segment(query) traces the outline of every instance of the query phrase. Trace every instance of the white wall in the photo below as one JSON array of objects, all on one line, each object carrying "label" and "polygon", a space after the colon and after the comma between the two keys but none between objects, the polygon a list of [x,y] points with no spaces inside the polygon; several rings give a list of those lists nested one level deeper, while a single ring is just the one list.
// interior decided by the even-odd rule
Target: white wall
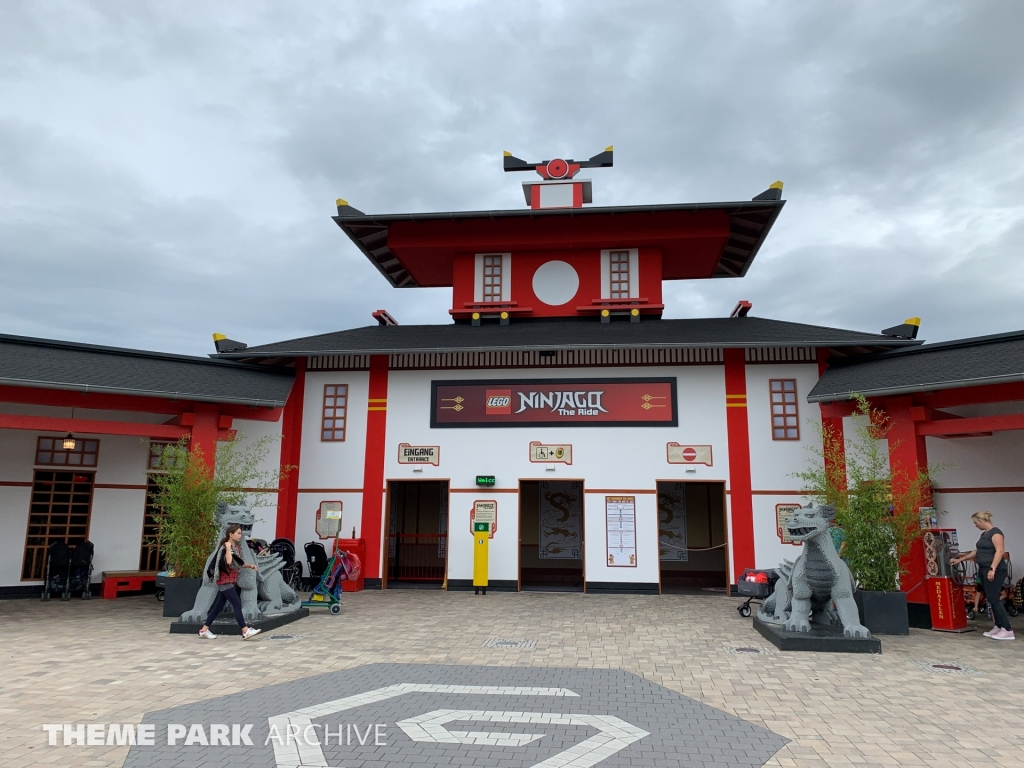
[{"label": "white wall", "polygon": [[[389,371],[385,480],[448,480],[452,490],[450,504],[449,578],[472,578],[472,541],[467,517],[474,499],[495,498],[499,504],[499,529],[490,549],[491,578],[512,580],[518,577],[518,481],[585,479],[586,505],[587,581],[657,582],[655,486],[658,480],[728,482],[728,453],[723,366],[698,366],[589,369],[553,369]],[[436,380],[602,377],[678,377],[679,427],[628,428],[544,426],[495,429],[430,429],[430,381]],[[751,451],[756,566],[772,567],[796,549],[782,544],[776,533],[775,503],[800,503],[800,482],[791,474],[805,468],[813,456],[809,448],[818,444],[819,409],[804,400],[818,378],[816,363],[753,364],[747,365],[748,417]],[[315,540],[313,521],[320,501],[340,499],[344,505],[342,530],[350,536],[352,527],[360,528],[368,378],[367,372],[312,372],[307,373],[298,519],[299,541]],[[638,568],[608,568],[605,561],[604,494],[594,490],[636,495],[640,549]],[[797,378],[801,440],[772,441],[768,380],[772,378]],[[349,413],[345,443],[321,443],[319,437],[323,385],[349,384]],[[665,448],[668,442],[713,445],[714,467],[668,465]],[[531,441],[573,444],[574,465],[556,464],[554,472],[529,461],[528,446]],[[419,470],[397,463],[398,443],[441,446],[441,466],[424,465]],[[477,474],[494,474],[497,492],[474,487]]]},{"label": "white wall", "polygon": [[[654,489],[656,480],[725,480],[728,473],[724,413],[724,370],[717,366],[694,366],[681,368],[535,369],[468,371],[391,371],[389,380],[388,421],[384,476],[389,480],[448,478],[453,489],[472,489],[477,474],[495,474],[497,489],[518,491],[519,479],[585,480],[585,537],[587,556],[587,581],[658,582],[655,496],[637,494],[638,526],[649,525],[649,531],[637,530],[641,542],[637,568],[606,568],[605,555],[604,497],[592,491],[599,488],[611,494]],[[678,376],[679,427],[628,428],[545,426],[497,429],[430,429],[430,380],[516,379],[601,376],[614,378]],[[499,503],[499,531],[490,549],[492,579],[518,579],[518,493],[489,494],[489,488],[477,492],[452,494],[450,517],[452,522],[449,561],[449,578],[468,578],[455,573],[472,573],[472,538],[468,528],[468,512],[474,498],[497,498]],[[666,442],[714,444],[714,468],[699,467],[697,474],[684,473],[682,467],[666,463]],[[529,461],[529,442],[572,443],[574,465],[555,464],[555,471]],[[441,445],[440,467],[426,466],[421,473],[397,462],[397,445],[403,442],[415,445]]]},{"label": "white wall", "polygon": [[[263,472],[275,472],[279,470],[281,457],[281,439],[282,421],[274,422],[234,419],[232,428],[237,430],[238,436],[237,440],[239,449],[244,450],[246,446],[263,437],[271,437],[270,449],[266,457],[256,468]],[[252,536],[269,542],[276,538],[277,505],[278,501],[277,492],[264,494],[259,506],[253,506],[253,512],[257,518],[253,528]],[[254,504],[258,501],[256,495],[250,495],[249,503]]]},{"label": "white wall", "polygon": [[[799,493],[803,483],[792,475],[807,468],[817,457],[812,449],[820,447],[820,408],[807,402],[806,397],[818,379],[816,363],[803,364],[748,364],[746,370],[748,424],[750,439],[752,489],[756,492],[753,499],[754,518],[755,568],[775,568],[782,559],[793,559],[801,551],[798,547],[782,543],[777,533],[776,504],[806,503]],[[800,440],[773,440],[769,379],[796,379]],[[766,495],[766,491],[783,492]]]},{"label": "white wall", "polygon": [[[496,498],[499,503],[499,531],[490,549],[492,579],[516,579],[518,565],[518,483],[520,479],[585,479],[586,501],[587,580],[657,582],[655,495],[636,493],[641,537],[638,569],[606,568],[603,494],[655,489],[657,480],[728,482],[728,453],[723,366],[685,366],[593,369],[531,369],[452,371],[389,371],[389,381],[385,467],[385,480],[448,480],[452,490],[450,508],[449,578],[471,578],[472,550],[467,516],[474,498]],[[575,428],[562,426],[492,429],[430,429],[430,380],[602,377],[678,377],[679,427]],[[367,372],[312,372],[307,373],[303,427],[298,521],[299,541],[314,540],[313,522],[320,500],[343,500],[343,531],[350,536],[352,527],[360,528],[368,378]],[[748,366],[748,413],[752,451],[752,477],[754,490],[791,490],[800,486],[789,474],[803,468],[809,455],[805,448],[818,439],[814,428],[804,423],[800,442],[771,441],[768,378],[798,378],[799,398],[804,398],[818,376],[815,364]],[[349,384],[349,412],[345,443],[322,443],[319,438],[323,385]],[[755,543],[759,564],[775,565],[782,547],[775,534],[774,496],[755,501]],[[685,467],[666,463],[666,442],[713,445],[714,467]],[[553,472],[529,461],[528,446],[531,441],[573,444],[574,465],[556,464]],[[397,461],[398,443],[441,446],[441,466],[423,465],[420,472]],[[473,487],[477,474],[495,474],[498,493]],[[801,420],[817,417],[817,409],[801,402]]]},{"label": "white wall", "polygon": [[995,432],[991,437],[945,438],[926,438],[929,466],[934,468],[934,488],[954,489],[958,492],[936,493],[934,501],[939,514],[939,526],[957,528],[961,549],[972,550],[979,534],[970,519],[972,512],[988,510],[993,514],[993,523],[1003,531],[1011,558],[1017,562],[1016,573],[1024,572],[1024,492],[997,491],[993,489],[1024,487],[1024,431]]},{"label": "white wall", "polygon": [[[138,437],[76,433],[76,437],[98,439],[100,445],[95,476],[89,538],[95,545],[93,582],[100,582],[102,570],[137,570],[139,562],[145,501],[146,470],[148,458],[148,442]],[[20,581],[31,494],[31,487],[0,487],[0,586],[21,586],[40,583]],[[25,430],[0,430],[0,481],[32,483],[36,442],[39,436],[58,434]],[[25,414],[70,416],[70,409],[4,404],[4,412]],[[87,418],[119,419],[122,414],[89,410]],[[125,413],[125,420],[143,422],[152,420],[142,418],[151,414]],[[82,409],[75,409],[75,415],[85,417]],[[62,467],[40,466],[39,469],[62,469]]]},{"label": "white wall", "polygon": [[[354,526],[358,538],[361,527],[362,488],[365,452],[368,387],[368,371],[321,372],[310,371],[306,373],[300,459],[298,506],[296,516],[296,546],[300,549],[306,542],[319,541],[315,531],[316,513],[322,501],[343,501],[341,532],[343,537],[350,537]],[[345,441],[322,442],[320,436],[324,387],[328,384],[347,384],[349,388]]]},{"label": "white wall", "polygon": [[[149,453],[148,440],[140,437],[75,433],[78,438],[96,438],[100,443],[88,539],[95,544],[93,581],[99,583],[104,570],[137,570],[139,565]],[[35,447],[38,436],[58,434],[25,430],[0,430],[0,587],[22,586],[41,583],[20,581],[34,470]],[[168,420],[168,415],[91,410],[75,408],[74,417],[142,423],[159,423]],[[254,529],[254,536],[273,540],[276,520],[276,494],[269,494],[267,502],[271,506],[255,508],[258,521]],[[234,426],[243,436],[243,444],[264,435],[280,434],[281,423],[235,419]],[[1,403],[0,413],[71,417],[71,408]],[[276,470],[280,462],[280,441],[274,443],[261,468]],[[3,485],[12,482],[27,484],[22,486]],[[41,465],[39,469],[62,469]]]},{"label": "white wall", "polygon": [[[19,585],[23,562],[29,504],[31,499],[31,483],[33,475],[33,461],[37,434],[25,431],[0,429],[0,586]],[[22,486],[3,485],[4,483],[26,483]]]}]

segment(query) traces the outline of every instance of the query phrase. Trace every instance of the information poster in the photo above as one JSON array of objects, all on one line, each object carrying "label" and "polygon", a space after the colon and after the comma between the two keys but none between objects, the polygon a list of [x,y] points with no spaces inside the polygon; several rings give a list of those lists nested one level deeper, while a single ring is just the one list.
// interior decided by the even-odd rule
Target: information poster
[{"label": "information poster", "polygon": [[788,531],[792,519],[793,513],[801,508],[800,504],[785,503],[776,505],[777,527],[777,535],[782,543],[793,544],[799,547],[803,542],[793,542]]},{"label": "information poster", "polygon": [[539,537],[538,558],[543,559],[570,559],[581,560],[583,551],[582,494],[581,482],[576,481],[547,481],[539,483]]},{"label": "information poster", "polygon": [[474,523],[487,523],[489,526],[489,538],[492,540],[497,529],[497,501],[493,500],[476,500],[470,513],[470,533],[475,532]]},{"label": "information poster", "polygon": [[660,561],[688,561],[687,518],[684,483],[672,483],[669,491],[658,492],[659,554]]},{"label": "information poster", "polygon": [[636,536],[636,508],[634,496],[606,496],[606,524],[607,564],[611,567],[637,567]]}]

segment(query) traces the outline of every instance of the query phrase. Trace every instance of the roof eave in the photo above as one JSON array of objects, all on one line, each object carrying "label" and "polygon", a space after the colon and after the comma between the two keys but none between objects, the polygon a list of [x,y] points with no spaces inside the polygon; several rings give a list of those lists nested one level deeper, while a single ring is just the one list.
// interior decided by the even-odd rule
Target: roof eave
[{"label": "roof eave", "polygon": [[[539,345],[535,344],[495,345],[491,344],[476,346],[450,346],[403,348],[398,347],[370,348],[348,348],[305,350],[277,350],[262,352],[251,350],[215,355],[219,358],[239,360],[252,360],[285,357],[300,357],[334,355],[365,355],[482,352],[493,351],[546,351],[566,349],[566,344]],[[573,349],[601,350],[614,349],[665,349],[764,348],[797,346],[804,347],[857,347],[876,346],[887,349],[921,343],[911,340],[904,340],[881,344],[873,340],[853,341],[849,340],[815,341],[790,340],[765,342],[685,342],[681,343],[659,342],[620,344],[571,344]]]},{"label": "roof eave", "polygon": [[870,398],[895,396],[911,394],[924,391],[936,391],[969,387],[1021,382],[1024,381],[1024,372],[1006,375],[925,383],[893,387],[886,387],[870,389],[859,389],[854,391],[833,393],[825,393],[817,395],[809,394],[806,400],[810,403],[844,402],[854,399],[855,394]]},{"label": "roof eave", "polygon": [[33,388],[80,392],[87,394],[91,393],[150,397],[166,399],[241,405],[271,409],[284,407],[286,401],[274,400],[207,395],[184,392],[175,392],[129,388],[123,388],[76,383],[7,378],[0,378],[0,384]]},{"label": "roof eave", "polygon": [[[519,209],[480,211],[373,215],[369,214],[349,215],[338,215],[331,217],[339,227],[392,285],[400,288],[419,287],[412,275],[404,268],[386,245],[386,232],[391,223],[402,221],[451,220],[488,218],[492,219],[547,216],[568,216],[612,214],[645,213],[686,210],[717,210],[738,211],[771,209],[770,213],[737,274],[717,274],[712,277],[741,277],[745,275],[786,201],[782,200],[745,201],[627,206],[611,206],[567,209]],[[355,227],[372,228],[375,234],[385,233],[384,243],[379,249],[370,249],[365,242],[367,235],[354,232]],[[388,264],[396,264],[399,268],[388,272]]]}]

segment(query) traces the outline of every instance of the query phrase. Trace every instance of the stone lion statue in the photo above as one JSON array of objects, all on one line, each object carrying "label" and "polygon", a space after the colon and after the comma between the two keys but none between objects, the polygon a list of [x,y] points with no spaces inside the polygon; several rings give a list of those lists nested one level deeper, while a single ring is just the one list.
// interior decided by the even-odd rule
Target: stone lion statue
[{"label": "stone lion statue", "polygon": [[795,561],[785,561],[778,567],[779,577],[772,594],[763,603],[757,615],[763,623],[782,624],[787,631],[811,632],[810,622],[822,624],[842,624],[846,637],[870,638],[870,631],[860,623],[859,611],[853,596],[855,584],[847,564],[838,556],[830,532],[830,524],[835,515],[834,507],[810,505],[795,511],[790,518],[788,533],[793,542],[803,542],[803,550]]},{"label": "stone lion statue", "polygon": [[[284,614],[299,610],[301,601],[296,593],[283,579],[281,571],[284,564],[279,554],[264,551],[258,557],[249,546],[248,541],[256,517],[248,506],[219,503],[216,512],[220,530],[218,540],[224,536],[228,526],[236,523],[242,526],[243,537],[240,543],[244,562],[257,564],[257,570],[244,569],[239,572],[237,585],[239,589],[244,617],[247,621],[254,621],[266,616]],[[217,586],[207,572],[218,552],[213,552],[204,566],[203,582],[192,609],[181,615],[180,620],[186,622],[204,622],[217,594]]]}]

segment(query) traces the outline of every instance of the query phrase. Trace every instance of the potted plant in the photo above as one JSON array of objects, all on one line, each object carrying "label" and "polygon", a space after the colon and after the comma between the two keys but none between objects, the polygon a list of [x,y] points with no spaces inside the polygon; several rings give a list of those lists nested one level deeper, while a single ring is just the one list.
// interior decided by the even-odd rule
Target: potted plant
[{"label": "potted plant", "polygon": [[280,478],[289,468],[266,470],[260,468],[277,436],[261,437],[243,446],[239,435],[234,440],[218,442],[214,466],[210,466],[201,449],[190,450],[186,439],[165,446],[159,453],[153,475],[156,491],[153,503],[161,513],[161,523],[157,540],[169,566],[163,615],[169,617],[179,616],[192,608],[203,580],[206,561],[216,543],[219,528],[216,518],[217,503],[260,505],[269,492],[277,488]]},{"label": "potted plant", "polygon": [[891,426],[884,412],[872,408],[866,398],[854,394],[857,404],[855,433],[843,443],[842,438],[826,427],[822,427],[822,447],[809,469],[795,475],[804,482],[804,492],[818,503],[835,505],[835,523],[842,529],[844,540],[843,559],[847,562],[857,587],[855,595],[863,624],[874,634],[910,634],[906,596],[899,588],[903,564],[912,544],[923,532],[920,527],[919,509],[929,496],[930,477],[924,468],[890,467],[887,436]]}]

